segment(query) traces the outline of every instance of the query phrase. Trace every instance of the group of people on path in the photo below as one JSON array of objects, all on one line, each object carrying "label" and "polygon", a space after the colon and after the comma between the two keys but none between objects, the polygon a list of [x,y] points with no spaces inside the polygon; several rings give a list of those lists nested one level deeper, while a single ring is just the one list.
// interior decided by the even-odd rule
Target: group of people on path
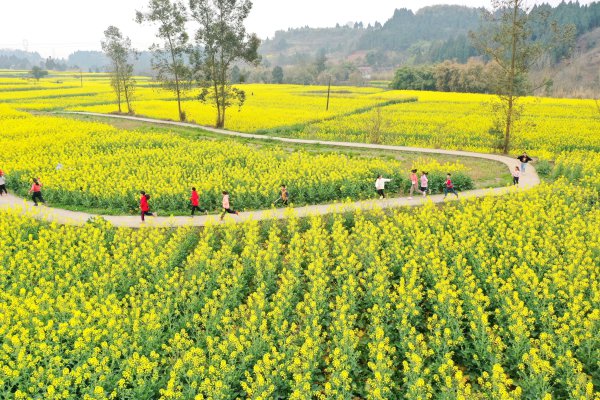
[{"label": "group of people on path", "polygon": [[[32,178],[32,185],[28,193],[32,195],[32,199],[35,206],[38,206],[38,202],[45,204],[45,201],[43,197],[41,192],[42,188],[42,184],[40,178]],[[6,178],[3,170],[0,170],[0,196],[8,195],[6,184]]]},{"label": "group of people on path", "polygon": [[[419,178],[417,174],[418,169],[412,169],[409,178],[411,184],[408,199],[411,200],[414,193],[419,193],[424,197],[431,192],[429,185],[428,173],[423,170]],[[525,152],[517,158],[520,162],[520,167],[517,165],[512,173],[514,185],[518,185],[521,175],[525,173],[527,164],[534,160]],[[32,195],[32,199],[36,207],[40,203],[46,204],[42,194],[42,184],[40,178],[32,178],[32,185],[28,193]],[[144,191],[140,191],[140,195],[139,205],[141,213],[141,219],[143,223],[146,216],[156,216],[156,213],[150,212],[150,208],[149,201],[151,196]],[[239,215],[239,212],[232,208],[228,191],[222,191],[222,212],[220,216],[221,222],[226,214],[232,214]],[[196,211],[208,214],[208,210],[200,208],[200,200],[199,195],[195,187],[192,187],[190,201],[192,218]],[[379,175],[375,183],[376,190],[381,199],[385,199],[385,184],[392,181]],[[454,194],[458,198],[459,196],[453,184],[451,175],[449,172],[444,183],[444,199],[450,193]],[[288,206],[289,196],[286,185],[284,183],[280,188],[280,197],[273,203],[275,204],[281,201],[283,205]],[[8,195],[6,184],[6,180],[4,172],[0,169],[0,196]],[[61,164],[58,165],[62,168]]]},{"label": "group of people on path", "polygon": [[[143,223],[145,220],[145,216],[155,216],[158,214],[150,212],[150,207],[148,202],[150,199],[150,195],[143,191],[140,191],[141,196],[139,201],[141,213],[141,219]],[[220,219],[222,222],[226,214],[230,214],[239,215],[239,212],[234,209],[231,204],[229,194],[227,191],[222,191],[222,207],[223,211],[220,215]],[[200,208],[200,199],[196,188],[192,187],[190,199],[191,213],[191,217],[194,217],[196,211],[208,214],[208,210]],[[279,201],[281,201],[283,205],[288,205],[289,195],[285,184],[281,186],[281,193],[279,198],[273,203],[275,204]]]},{"label": "group of people on path", "polygon": [[[424,197],[431,193],[429,186],[428,172],[422,171],[420,179],[417,174],[418,169],[412,169],[409,178],[411,185],[408,199],[412,201],[414,192],[418,192]],[[376,190],[382,200],[385,198],[385,184],[392,181],[392,179],[383,178],[383,176],[379,175],[375,183]],[[448,172],[444,185],[444,199],[449,193],[453,193],[458,198],[459,196],[452,181],[451,174]]]},{"label": "group of people on path", "polygon": [[521,174],[525,174],[526,170],[527,164],[533,160],[532,158],[528,156],[526,152],[525,152],[520,156],[516,158],[520,161],[520,168],[519,166],[515,166],[515,168],[512,174],[513,178],[513,184],[515,185],[519,185]]},{"label": "group of people on path", "polygon": [[[417,169],[412,169],[409,178],[411,184],[408,199],[412,201],[414,192],[420,193],[424,198],[429,193],[431,193],[429,186],[428,173],[422,170],[420,178],[417,175]],[[517,158],[520,162],[521,166],[515,166],[515,168],[512,172],[513,182],[514,185],[518,185],[520,180],[521,175],[525,173],[527,165],[530,162],[534,160],[525,152]],[[381,199],[385,199],[385,184],[393,180],[385,178],[381,175],[379,175],[375,183],[376,190]],[[451,175],[449,172],[444,183],[444,197],[445,199],[449,193],[455,194],[458,199],[459,196],[452,181]]]}]

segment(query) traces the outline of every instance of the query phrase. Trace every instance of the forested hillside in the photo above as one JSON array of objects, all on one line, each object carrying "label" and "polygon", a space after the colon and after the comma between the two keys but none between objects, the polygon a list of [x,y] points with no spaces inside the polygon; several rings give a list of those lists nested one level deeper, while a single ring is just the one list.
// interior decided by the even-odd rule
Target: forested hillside
[{"label": "forested hillside", "polygon": [[[307,27],[277,32],[272,39],[264,40],[260,51],[270,63],[284,66],[310,62],[320,52],[326,54],[329,60],[351,60],[365,66],[378,67],[394,67],[401,63],[409,62],[413,64],[434,63],[449,60],[464,62],[478,54],[469,42],[468,33],[479,29],[483,10],[461,6],[438,5],[423,8],[416,12],[406,9],[397,9],[392,17],[383,24],[366,25],[361,22],[330,28],[311,29]],[[576,2],[563,3],[555,7],[545,4],[535,5],[530,12],[538,17],[538,23],[533,27],[535,36],[546,37],[551,35],[553,22],[562,25],[573,24],[579,37],[600,26],[600,3],[595,2],[585,6]],[[565,49],[558,49],[552,56],[552,63],[558,63],[565,53]]]}]

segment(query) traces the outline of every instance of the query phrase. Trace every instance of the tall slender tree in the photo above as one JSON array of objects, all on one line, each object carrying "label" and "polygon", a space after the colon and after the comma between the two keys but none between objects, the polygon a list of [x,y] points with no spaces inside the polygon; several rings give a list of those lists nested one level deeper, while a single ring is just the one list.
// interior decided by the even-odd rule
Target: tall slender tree
[{"label": "tall slender tree", "polygon": [[535,37],[532,27],[537,18],[531,14],[526,0],[492,0],[493,11],[485,11],[486,25],[478,32],[471,32],[470,36],[475,47],[493,61],[500,68],[493,86],[500,102],[495,107],[502,121],[495,130],[503,135],[500,147],[505,154],[509,152],[515,124],[521,113],[522,107],[519,103],[519,99],[524,95],[531,92],[531,85],[528,78],[529,70],[546,53],[561,43],[571,43],[575,34],[572,26],[562,28],[553,22],[551,26],[553,34],[552,40],[542,41]]},{"label": "tall slender tree", "polygon": [[163,40],[163,45],[153,44],[150,49],[153,53],[152,66],[157,74],[157,78],[162,84],[165,89],[173,91],[177,98],[179,120],[186,121],[186,113],[182,108],[181,99],[184,93],[191,88],[191,70],[185,59],[190,50],[188,33],[186,32],[187,10],[182,1],[158,0],[149,0],[149,8],[148,12],[136,11],[136,20],[139,24],[146,22],[159,25],[156,37]]},{"label": "tall slender tree", "polygon": [[224,127],[225,123],[226,110],[236,102],[240,108],[245,100],[245,92],[231,86],[229,71],[235,61],[242,61],[257,64],[260,59],[258,52],[260,41],[256,35],[247,33],[244,23],[252,8],[252,2],[248,0],[189,0],[192,18],[200,25],[195,35],[194,70],[202,91],[199,98],[204,102],[211,102],[217,110],[216,126],[220,128]]},{"label": "tall slender tree", "polygon": [[133,104],[133,96],[135,88],[135,80],[133,76],[133,63],[129,60],[137,57],[137,52],[132,48],[131,41],[128,37],[124,37],[118,28],[114,26],[109,26],[107,30],[104,32],[105,40],[101,42],[102,48],[110,60],[111,84],[116,94],[119,112],[122,112],[121,103],[124,97],[126,103],[129,115],[134,113]]}]

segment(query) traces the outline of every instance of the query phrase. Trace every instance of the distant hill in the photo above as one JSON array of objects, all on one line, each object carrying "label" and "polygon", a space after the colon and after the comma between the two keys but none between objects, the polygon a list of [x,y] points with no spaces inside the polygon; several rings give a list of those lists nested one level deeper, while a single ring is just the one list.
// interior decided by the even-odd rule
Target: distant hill
[{"label": "distant hill", "polygon": [[[264,58],[272,65],[291,66],[310,62],[319,54],[325,54],[329,61],[338,62],[350,60],[364,67],[381,68],[397,67],[400,63],[419,64],[434,63],[450,60],[465,62],[471,57],[478,55],[468,40],[468,32],[477,30],[481,23],[482,9],[449,5],[439,5],[423,8],[416,12],[406,9],[397,9],[389,20],[383,24],[378,23],[366,26],[362,22],[341,26],[314,29],[307,27],[276,32],[273,38],[263,42],[260,51]],[[555,7],[545,4],[534,6],[531,12],[536,15],[548,14],[548,23],[540,23],[534,27],[536,36],[545,38],[550,30],[550,23],[554,21],[560,24],[574,24],[580,37],[600,26],[600,3],[596,2],[584,6],[576,2],[564,2]],[[556,64],[562,59],[561,49],[553,55],[553,60]]]},{"label": "distant hill", "polygon": [[[0,49],[0,69],[28,70],[35,66],[55,70],[80,69],[84,71],[95,72],[101,72],[105,71],[108,65],[108,61],[104,53],[99,51],[77,51],[73,53],[66,59],[61,59],[43,58],[36,52],[29,52],[21,50],[4,49]],[[149,51],[144,51],[139,54],[138,60],[134,63],[134,70],[137,75],[152,75],[151,63],[152,55]]]},{"label": "distant hill", "polygon": [[[449,61],[464,65],[471,59],[485,60],[472,46],[468,37],[469,32],[478,30],[482,22],[483,9],[452,5],[437,5],[423,8],[415,12],[405,8],[397,9],[387,21],[368,24],[359,21],[328,28],[303,27],[279,31],[262,42],[259,51],[264,61],[258,67],[239,64],[234,66],[231,76],[233,82],[278,82],[300,84],[340,84],[363,85],[372,80],[391,80],[398,67],[411,66],[426,68]],[[577,34],[577,52],[566,61],[567,48],[559,48],[552,51],[533,73],[534,77],[553,76],[552,94],[577,96],[600,92],[600,30],[600,2],[583,5],[577,2],[563,2],[554,7],[547,4],[536,5],[531,9],[535,22],[532,28],[537,39],[549,40],[552,34],[552,23],[575,26]],[[105,71],[108,63],[104,54],[97,51],[77,51],[64,60],[43,59],[38,53],[16,50],[0,50],[0,68],[28,70],[36,64],[49,69],[81,69],[85,71]],[[135,74],[152,75],[151,54],[144,50],[134,65]],[[282,67],[277,74],[274,67]]]},{"label": "distant hill", "polygon": [[15,69],[22,70],[31,68],[34,65],[39,65],[43,60],[39,53],[35,52],[27,52],[22,50],[4,49],[0,49],[0,69]]},{"label": "distant hill", "polygon": [[[551,68],[547,68],[534,74],[534,79],[541,79],[542,75],[551,77],[553,81],[552,94],[557,96],[591,98],[600,98],[600,27],[579,37],[574,55],[568,60],[563,61]],[[541,90],[539,94],[543,94]]]}]

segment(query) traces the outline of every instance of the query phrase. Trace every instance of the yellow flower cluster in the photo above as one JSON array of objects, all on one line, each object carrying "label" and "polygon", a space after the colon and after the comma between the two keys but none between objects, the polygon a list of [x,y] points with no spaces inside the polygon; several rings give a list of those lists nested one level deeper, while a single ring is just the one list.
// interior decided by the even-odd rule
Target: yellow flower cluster
[{"label": "yellow flower cluster", "polygon": [[[384,131],[382,135],[386,144],[392,144],[421,147],[450,148],[484,152],[495,151],[494,147],[498,142],[498,137],[490,132],[494,119],[491,104],[495,101],[493,96],[474,94],[402,91],[381,93],[382,98],[396,96],[417,97],[418,101],[387,106],[382,109]],[[517,152],[528,151],[538,157],[551,159],[562,152],[575,150],[600,151],[600,139],[597,134],[600,127],[600,116],[592,100],[523,98],[520,103],[524,106],[525,113],[519,121],[513,134],[512,148]],[[305,127],[300,136],[335,140],[364,141],[365,119],[363,113],[338,117]]]},{"label": "yellow flower cluster", "polygon": [[[128,212],[137,207],[138,193],[143,190],[152,195],[151,206],[163,211],[176,212],[184,211],[189,203],[191,187],[197,187],[202,208],[215,209],[219,207],[223,189],[231,192],[234,206],[243,209],[256,209],[267,208],[278,198],[280,185],[286,184],[292,200],[295,204],[323,202],[348,198],[366,198],[373,195],[375,178],[380,173],[395,179],[397,186],[407,179],[406,167],[399,161],[376,158],[361,158],[335,153],[315,154],[303,151],[289,151],[282,147],[272,146],[253,146],[230,140],[193,140],[164,133],[121,131],[107,125],[57,117],[33,116],[3,106],[0,110],[3,148],[0,168],[6,171],[10,187],[24,196],[33,177],[40,177],[44,186],[44,197],[53,204]],[[418,161],[418,165],[427,165],[433,172],[459,171],[465,168],[460,164],[439,164],[425,158]]]},{"label": "yellow flower cluster", "polygon": [[[42,223],[12,210],[0,212],[0,398],[33,399],[276,399],[391,399],[599,399],[600,319],[600,161],[596,120],[582,100],[529,100],[518,143],[557,159],[549,174],[555,181],[525,192],[456,203],[440,209],[432,204],[419,208],[297,219],[290,209],[285,225],[278,221],[179,229],[116,229],[100,219],[79,227]],[[229,141],[196,141],[147,131],[135,136],[106,125],[51,117],[33,117],[14,108],[50,109],[76,107],[114,111],[106,76],[84,75],[84,89],[66,75],[37,83],[1,78],[0,119],[2,126],[2,165],[12,185],[22,189],[31,176],[42,176],[48,198],[91,206],[135,206],[136,190],[145,189],[168,208],[186,202],[190,185],[199,187],[204,205],[218,202],[218,190],[231,189],[235,204],[257,207],[276,197],[278,184],[288,183],[292,196],[306,194],[311,199],[340,198],[372,190],[374,173],[404,174],[394,162],[358,159],[343,155],[290,152],[278,147],[253,147]],[[419,102],[386,107],[394,119],[391,143],[490,150],[484,106],[487,95],[381,92],[376,89],[335,89],[336,121],[320,121],[303,131],[303,135],[361,140],[354,134],[364,127],[364,114],[343,115],[400,96],[419,96]],[[249,114],[239,113],[231,122],[240,129],[257,130],[322,119],[323,88],[247,85]],[[137,109],[163,117],[170,97],[142,80]],[[209,113],[190,99],[189,116],[208,123]],[[433,170],[441,166],[423,158],[414,167]],[[461,164],[441,167],[462,170]],[[576,126],[565,126],[566,117]]]},{"label": "yellow flower cluster", "polygon": [[[325,111],[327,88],[315,86],[247,84],[239,86],[247,93],[246,103],[240,111],[235,106],[227,111],[226,128],[247,132],[268,132],[331,140],[361,141],[368,140],[368,133],[376,123],[381,131],[379,135],[384,143],[409,146],[460,149],[484,152],[494,151],[499,140],[491,131],[495,117],[491,105],[495,100],[491,95],[408,91],[388,91],[378,88],[333,87],[329,111]],[[524,98],[520,100],[525,110],[515,129],[512,146],[515,152],[528,151],[536,157],[551,159],[563,152],[576,150],[600,151],[600,139],[597,134],[600,129],[600,120],[597,108],[592,100],[578,99]],[[85,74],[82,88],[78,77],[66,73],[58,74],[40,83],[28,83],[19,78],[2,78],[8,90],[0,90],[0,101],[25,109],[44,110],[71,110],[110,113],[118,110],[106,74]],[[139,76],[134,105],[137,114],[162,119],[178,120],[177,108],[172,93],[159,89],[156,83]],[[204,125],[213,125],[216,119],[214,107],[197,101],[197,89],[186,94],[183,105],[189,120]],[[377,106],[381,108],[380,118],[375,118]],[[417,101],[401,102],[407,99],[417,99]]]},{"label": "yellow flower cluster", "polygon": [[413,210],[379,211],[297,220],[292,214],[285,225],[272,221],[191,229],[116,229],[99,220],[80,227],[49,225],[9,211],[0,212],[0,378],[0,394],[4,397],[62,399],[160,398],[177,399],[293,398],[298,399],[396,398],[429,399],[535,399],[558,398],[597,399],[600,310],[600,279],[598,270],[600,211],[597,206],[600,195],[596,189],[573,185],[563,178],[525,193],[461,203],[440,209],[432,205]]}]

